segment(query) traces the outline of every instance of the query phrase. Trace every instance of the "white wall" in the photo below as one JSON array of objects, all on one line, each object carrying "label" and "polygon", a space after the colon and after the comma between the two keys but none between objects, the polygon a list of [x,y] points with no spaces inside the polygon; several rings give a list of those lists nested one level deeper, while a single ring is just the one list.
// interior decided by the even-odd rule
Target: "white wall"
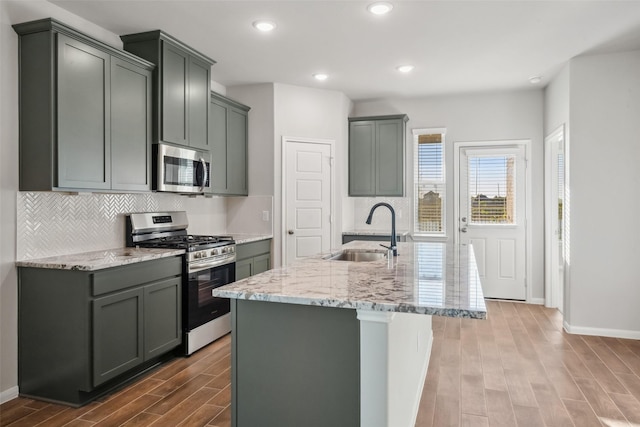
[{"label": "white wall", "polygon": [[326,139],[335,141],[335,164],[336,190],[334,211],[336,216],[333,231],[333,241],[341,245],[341,223],[342,201],[346,195],[346,184],[345,180],[348,133],[347,120],[351,106],[350,100],[341,92],[331,91],[281,84],[275,84],[274,89],[275,122],[274,133],[274,216],[274,250],[273,257],[275,266],[281,265],[282,237],[282,137],[291,137]]},{"label": "white wall", "polygon": [[[544,133],[545,137],[555,131],[559,126],[564,125],[564,155],[565,189],[570,189],[571,185],[570,173],[571,169],[571,137],[570,114],[570,63],[567,63],[545,88],[544,97]],[[564,213],[563,235],[565,252],[563,269],[564,279],[564,290],[562,311],[565,319],[570,318],[570,307],[568,303],[571,299],[571,289],[569,285],[571,281],[571,265],[570,261],[571,251],[571,195],[569,190],[564,193],[563,209]]]},{"label": "white wall", "polygon": [[569,91],[570,73],[570,63],[567,63],[549,83],[545,89],[544,94],[544,135],[547,136],[560,126],[564,124],[567,129],[568,127],[570,111],[570,95]]},{"label": "white wall", "polygon": [[570,332],[640,338],[640,287],[638,283],[640,276],[640,241],[637,237],[637,220],[640,209],[640,146],[638,138],[640,131],[640,51],[580,57],[572,60],[570,66],[571,169],[570,174],[571,214],[571,266],[569,311],[565,318],[566,326]]},{"label": "white wall", "polygon": [[274,85],[270,83],[227,87],[227,96],[250,107],[248,131],[248,167],[249,171],[248,178],[249,195],[274,196],[274,164],[269,160],[274,158],[274,145],[273,141],[274,131]]},{"label": "white wall", "polygon": [[[543,92],[538,90],[492,93],[486,93],[423,98],[378,100],[355,103],[352,116],[363,116],[397,114],[408,114],[406,142],[408,183],[413,182],[413,147],[412,129],[421,128],[438,128],[443,127],[447,129],[445,153],[447,188],[446,208],[448,213],[446,230],[448,237],[453,235],[453,226],[458,223],[453,220],[453,142],[528,139],[532,140],[532,157],[529,164],[532,169],[533,191],[532,197],[533,217],[530,225],[533,233],[532,250],[532,266],[533,276],[529,281],[532,291],[533,302],[541,302],[544,297],[544,247],[543,168],[544,164],[543,149]],[[406,194],[411,195],[412,187],[408,185]]]}]

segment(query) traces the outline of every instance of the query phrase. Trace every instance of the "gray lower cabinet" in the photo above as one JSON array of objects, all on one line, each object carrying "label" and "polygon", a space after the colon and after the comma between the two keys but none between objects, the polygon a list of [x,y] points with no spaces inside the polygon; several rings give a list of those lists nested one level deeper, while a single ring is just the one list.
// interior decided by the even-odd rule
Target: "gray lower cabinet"
[{"label": "gray lower cabinet", "polygon": [[405,115],[395,115],[391,116],[382,116],[349,118],[349,196],[404,196],[404,144],[406,123],[409,118]]},{"label": "gray lower cabinet", "polygon": [[151,191],[151,126],[152,64],[125,52],[106,45],[52,19],[45,19],[14,25],[14,29],[19,34],[20,114],[20,191],[81,190],[118,190]]},{"label": "gray lower cabinet", "polygon": [[263,272],[271,269],[271,239],[256,241],[237,245],[236,252],[236,280],[240,280]]},{"label": "gray lower cabinet", "polygon": [[231,195],[248,195],[247,155],[248,145],[248,115],[249,107],[232,100],[214,92],[211,93],[209,116],[209,138],[212,156],[212,168],[211,190],[212,194]]},{"label": "gray lower cabinet", "polygon": [[[232,333],[232,375],[231,427],[253,426],[268,427],[324,427],[329,426],[352,427],[360,426],[360,364],[360,324],[355,310],[341,308],[231,299],[231,313],[234,326]],[[387,426],[386,420],[381,420],[376,426]]]},{"label": "gray lower cabinet", "polygon": [[215,61],[160,30],[121,36],[124,49],[157,65],[154,74],[155,82],[154,91],[154,114],[153,137],[154,142],[166,142],[206,150],[210,150],[209,135],[209,106],[211,67]]},{"label": "gray lower cabinet", "polygon": [[82,405],[128,380],[140,372],[156,364],[182,343],[181,310],[182,257],[178,256],[95,271],[61,270],[19,267],[19,388],[22,395],[77,405]]}]

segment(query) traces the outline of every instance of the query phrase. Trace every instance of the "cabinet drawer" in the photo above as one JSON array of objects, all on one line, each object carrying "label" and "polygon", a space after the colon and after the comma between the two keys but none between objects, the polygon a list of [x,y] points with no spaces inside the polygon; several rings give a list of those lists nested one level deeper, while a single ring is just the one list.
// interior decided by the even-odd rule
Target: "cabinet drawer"
[{"label": "cabinet drawer", "polygon": [[237,245],[236,254],[237,260],[248,258],[267,253],[270,253],[271,243],[271,239]]},{"label": "cabinet drawer", "polygon": [[182,256],[177,256],[121,266],[94,273],[92,282],[92,295],[96,296],[116,291],[130,287],[159,280],[167,277],[178,276],[182,274]]}]

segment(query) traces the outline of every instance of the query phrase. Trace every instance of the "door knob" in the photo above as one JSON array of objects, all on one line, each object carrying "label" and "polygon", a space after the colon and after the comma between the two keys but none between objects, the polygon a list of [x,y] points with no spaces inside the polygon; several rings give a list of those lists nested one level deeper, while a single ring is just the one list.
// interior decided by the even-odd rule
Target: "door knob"
[{"label": "door knob", "polygon": [[294,231],[292,230],[288,230],[288,234],[291,235],[295,234],[294,233]]}]

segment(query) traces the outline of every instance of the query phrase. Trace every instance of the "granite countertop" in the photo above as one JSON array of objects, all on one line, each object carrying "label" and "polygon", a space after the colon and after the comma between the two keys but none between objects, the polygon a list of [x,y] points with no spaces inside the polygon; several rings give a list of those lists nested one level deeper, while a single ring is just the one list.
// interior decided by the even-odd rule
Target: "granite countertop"
[{"label": "granite countertop", "polygon": [[239,233],[229,233],[233,238],[236,244],[242,244],[247,243],[264,240],[273,238],[273,234],[261,234]]},{"label": "granite countertop", "polygon": [[126,247],[122,248],[66,255],[19,261],[15,262],[17,267],[32,267],[37,268],[70,270],[91,271],[114,267],[184,254],[184,250],[180,249],[165,249],[135,248]]},{"label": "granite countertop", "polygon": [[[330,253],[305,258],[287,267],[274,269],[213,290],[215,296],[239,299],[391,312],[404,312],[453,317],[486,318],[486,308],[472,246],[437,242],[398,243],[399,256],[390,261],[386,259],[368,262],[331,261],[322,259]],[[342,249],[364,249],[381,250],[377,242],[354,241],[342,246]]]},{"label": "granite countertop", "polygon": [[[383,236],[390,236],[391,232],[390,230],[349,230],[341,232],[344,235],[362,235]],[[396,233],[397,236],[405,236],[409,235],[409,230],[397,230]]]}]

